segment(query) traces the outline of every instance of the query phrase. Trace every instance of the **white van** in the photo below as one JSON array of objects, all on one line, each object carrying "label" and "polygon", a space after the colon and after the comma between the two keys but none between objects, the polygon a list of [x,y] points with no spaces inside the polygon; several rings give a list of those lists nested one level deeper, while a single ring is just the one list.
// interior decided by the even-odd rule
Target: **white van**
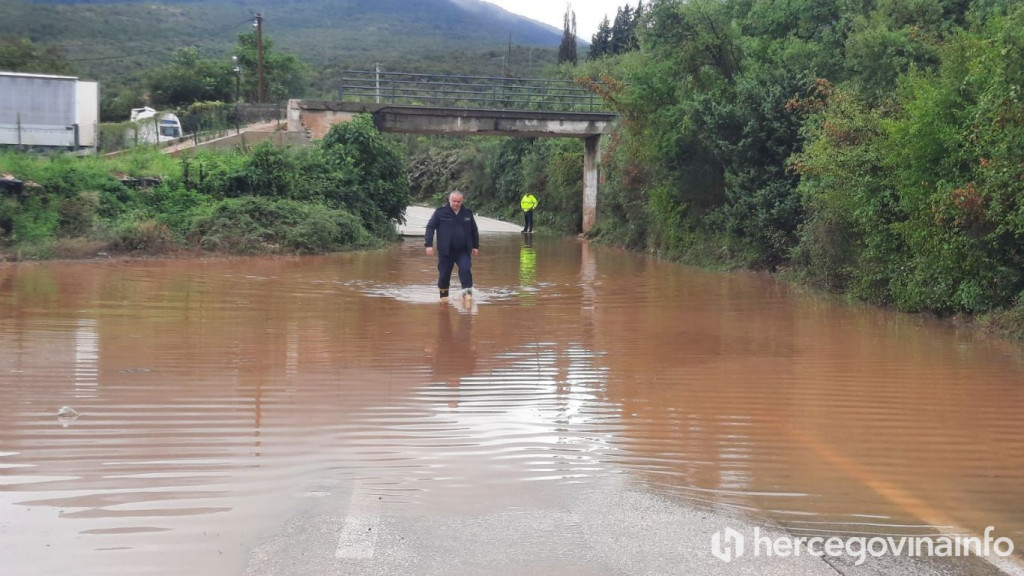
[{"label": "white van", "polygon": [[180,120],[175,114],[169,113],[161,114],[150,107],[132,108],[130,120],[138,126],[134,130],[130,130],[126,137],[130,142],[145,143],[160,143],[182,138],[184,134]]}]

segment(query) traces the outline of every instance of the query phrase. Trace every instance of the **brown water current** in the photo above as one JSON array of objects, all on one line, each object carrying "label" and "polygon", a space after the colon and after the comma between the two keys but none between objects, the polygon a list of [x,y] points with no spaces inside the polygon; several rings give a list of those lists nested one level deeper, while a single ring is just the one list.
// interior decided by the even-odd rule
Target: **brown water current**
[{"label": "brown water current", "polygon": [[295,258],[70,262],[6,265],[0,269],[0,574],[234,574],[243,570],[249,551],[290,516],[343,482],[357,482],[380,497],[424,514],[461,507],[501,508],[530,500],[530,486],[592,483],[613,475],[690,505],[744,516],[802,535],[980,533],[989,524],[1024,547],[1024,356],[1018,347],[957,330],[945,323],[825,301],[760,275],[711,273],[573,241],[538,236],[530,248],[515,236],[486,236],[474,267],[476,298],[437,302],[435,263],[415,240],[377,252]]}]

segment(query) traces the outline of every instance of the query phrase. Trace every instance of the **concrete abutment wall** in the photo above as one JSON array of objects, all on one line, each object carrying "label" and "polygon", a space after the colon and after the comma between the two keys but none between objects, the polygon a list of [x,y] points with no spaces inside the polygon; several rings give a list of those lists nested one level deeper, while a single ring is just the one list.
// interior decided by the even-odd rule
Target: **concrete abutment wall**
[{"label": "concrete abutment wall", "polygon": [[596,222],[597,212],[597,200],[599,185],[600,148],[601,135],[587,137],[584,140],[585,149],[584,158],[582,233],[587,234],[592,230]]}]

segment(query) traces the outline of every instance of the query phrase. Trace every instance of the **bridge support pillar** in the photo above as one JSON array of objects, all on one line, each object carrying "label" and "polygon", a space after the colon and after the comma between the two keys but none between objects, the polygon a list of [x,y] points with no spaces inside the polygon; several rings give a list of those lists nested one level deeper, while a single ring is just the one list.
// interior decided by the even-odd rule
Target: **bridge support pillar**
[{"label": "bridge support pillar", "polygon": [[597,135],[584,138],[585,150],[584,160],[583,214],[582,231],[585,235],[590,232],[596,222],[597,206],[597,199],[599,180],[600,146],[601,135]]}]

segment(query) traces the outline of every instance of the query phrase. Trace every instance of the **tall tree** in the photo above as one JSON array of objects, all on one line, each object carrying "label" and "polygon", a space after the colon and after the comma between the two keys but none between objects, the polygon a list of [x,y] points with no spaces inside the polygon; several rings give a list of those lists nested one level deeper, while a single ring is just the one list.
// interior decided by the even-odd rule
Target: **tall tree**
[{"label": "tall tree", "polygon": [[[299,96],[303,90],[306,67],[295,55],[275,49],[273,40],[263,33],[264,74],[267,88],[266,93],[272,101],[279,101],[284,98]],[[241,76],[241,84],[244,99],[255,103],[258,80],[257,70],[258,66],[257,43],[256,31],[252,30],[238,35],[238,43],[236,50]]]},{"label": "tall tree", "polygon": [[577,49],[576,20],[574,11],[571,8],[571,4],[567,3],[567,7],[564,18],[564,27],[562,40],[559,48],[558,63],[569,62],[576,66],[577,62]]},{"label": "tall tree", "polygon": [[149,73],[146,84],[149,91],[150,102],[154,107],[175,106],[185,106],[195,102],[212,101],[231,101],[234,85],[229,62],[200,57],[198,49],[191,47],[180,49],[175,53],[172,62]]},{"label": "tall tree", "polygon": [[606,15],[600,24],[596,33],[592,36],[591,45],[588,54],[588,59],[596,59],[610,54],[611,40],[612,29],[609,20]]},{"label": "tall tree", "polygon": [[610,46],[612,54],[621,54],[629,51],[633,35],[633,11],[627,3],[625,6],[619,9],[612,26]]},{"label": "tall tree", "polygon": [[635,50],[639,48],[639,33],[641,24],[641,20],[644,14],[644,8],[642,0],[638,0],[637,8],[634,10],[632,20],[630,26],[630,35],[627,42],[628,50]]}]

